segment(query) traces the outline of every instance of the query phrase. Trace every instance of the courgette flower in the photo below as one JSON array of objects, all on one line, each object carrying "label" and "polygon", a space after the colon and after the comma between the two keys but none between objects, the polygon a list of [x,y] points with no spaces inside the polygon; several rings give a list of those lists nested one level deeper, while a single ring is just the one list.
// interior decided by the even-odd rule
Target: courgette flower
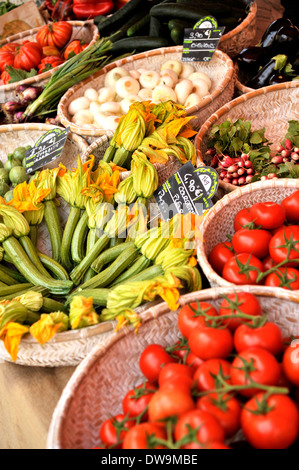
[{"label": "courgette flower", "polygon": [[28,222],[25,218],[15,207],[0,203],[0,215],[3,217],[3,221],[7,228],[12,229],[13,235],[18,238],[22,236],[28,235],[30,228]]},{"label": "courgette flower", "polygon": [[136,150],[132,155],[131,168],[131,173],[133,177],[133,187],[138,197],[151,198],[158,187],[159,180],[157,170],[153,165],[141,151]]},{"label": "courgette flower", "polygon": [[51,192],[50,188],[45,188],[37,187],[34,180],[29,183],[25,182],[18,185],[14,188],[13,195],[13,199],[7,203],[20,211],[24,216],[30,225],[37,225],[41,223],[43,219],[44,213],[44,206],[42,202]]},{"label": "courgette flower", "polygon": [[74,329],[85,328],[83,327],[91,326],[96,324],[100,321],[99,316],[95,311],[93,305],[93,300],[91,296],[87,298],[79,295],[74,297],[70,304],[69,319],[71,328]]},{"label": "courgette flower", "polygon": [[41,293],[33,291],[29,291],[24,294],[15,298],[12,300],[20,302],[21,304],[27,308],[32,311],[39,311],[43,305],[43,297]]},{"label": "courgette flower", "polygon": [[64,313],[59,311],[46,314],[41,314],[40,319],[31,325],[29,331],[32,336],[42,345],[49,341],[55,334],[59,332],[66,331],[69,325],[69,321],[68,316]]},{"label": "courgette flower", "polygon": [[24,335],[29,332],[29,327],[16,322],[8,322],[0,331],[0,338],[3,342],[5,348],[10,355],[12,360],[15,362],[17,359],[17,357],[21,340]]},{"label": "courgette flower", "polygon": [[92,156],[90,157],[92,158],[83,164],[79,156],[77,162],[77,169],[67,170],[65,166],[60,163],[59,168],[60,166],[59,172],[57,178],[57,194],[62,197],[65,201],[73,207],[84,209],[86,201],[86,196],[82,192],[83,189],[88,187],[90,183],[90,175],[93,165],[94,161],[94,157]]}]

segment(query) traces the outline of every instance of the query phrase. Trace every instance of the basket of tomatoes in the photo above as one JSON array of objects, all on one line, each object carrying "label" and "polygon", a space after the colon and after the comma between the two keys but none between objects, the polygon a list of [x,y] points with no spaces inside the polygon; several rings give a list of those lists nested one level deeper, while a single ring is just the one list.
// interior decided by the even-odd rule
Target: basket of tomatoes
[{"label": "basket of tomatoes", "polygon": [[61,21],[51,24],[47,24],[41,27],[37,28],[14,35],[0,41],[0,98],[2,103],[6,102],[14,98],[14,93],[17,86],[27,86],[37,84],[44,85],[55,70],[67,60],[95,42],[99,36],[97,28],[92,22],[72,21]]},{"label": "basket of tomatoes", "polygon": [[198,240],[197,249],[198,262],[212,286],[253,285],[262,285],[288,290],[292,299],[293,291],[299,292],[299,181],[295,179],[273,179],[273,180],[257,182],[236,190],[226,195],[209,211],[202,224],[201,228],[202,240]]},{"label": "basket of tomatoes", "polygon": [[299,341],[293,339],[298,333],[298,296],[291,301],[285,290],[277,291],[268,287],[245,286],[241,288],[215,288],[180,296],[178,310],[170,312],[165,302],[146,310],[143,323],[136,335],[132,330],[122,331],[113,335],[105,346],[96,347],[77,368],[64,390],[54,412],[48,435],[47,448],[64,449],[256,449],[283,449],[298,445],[299,422],[298,403],[299,369],[297,361]]}]

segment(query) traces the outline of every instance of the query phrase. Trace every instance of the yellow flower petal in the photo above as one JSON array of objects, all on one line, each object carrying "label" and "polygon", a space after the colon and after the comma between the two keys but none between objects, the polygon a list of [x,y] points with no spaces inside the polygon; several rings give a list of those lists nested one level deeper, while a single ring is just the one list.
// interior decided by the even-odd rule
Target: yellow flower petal
[{"label": "yellow flower petal", "polygon": [[30,327],[30,334],[42,345],[49,341],[57,332],[63,325],[63,322],[55,324],[53,320],[49,314],[42,314],[40,320],[34,323]]},{"label": "yellow flower petal", "polygon": [[0,338],[4,343],[5,348],[8,352],[14,362],[16,361],[20,343],[22,338],[24,334],[28,333],[29,329],[28,327],[14,322],[9,322],[1,329],[0,334]]}]

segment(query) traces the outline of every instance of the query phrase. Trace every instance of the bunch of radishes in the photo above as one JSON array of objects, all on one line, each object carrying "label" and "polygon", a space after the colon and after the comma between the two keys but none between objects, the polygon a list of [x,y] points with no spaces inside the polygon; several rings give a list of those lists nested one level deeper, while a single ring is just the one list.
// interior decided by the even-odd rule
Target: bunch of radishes
[{"label": "bunch of radishes", "polygon": [[216,148],[211,148],[205,153],[211,157],[211,167],[216,168],[219,174],[219,179],[226,183],[232,184],[236,186],[242,186],[246,184],[251,183],[254,175],[256,175],[252,162],[251,162],[248,154],[243,153],[238,157],[232,157],[226,153],[220,155],[216,153]]}]

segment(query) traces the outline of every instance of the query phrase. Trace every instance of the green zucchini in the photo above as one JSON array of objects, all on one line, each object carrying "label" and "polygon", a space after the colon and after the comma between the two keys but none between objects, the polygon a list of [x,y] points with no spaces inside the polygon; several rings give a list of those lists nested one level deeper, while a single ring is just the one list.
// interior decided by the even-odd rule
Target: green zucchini
[{"label": "green zucchini", "polygon": [[163,35],[163,26],[159,19],[151,15],[150,16],[150,21],[149,36],[154,37],[162,37]]},{"label": "green zucchini", "polygon": [[71,257],[71,245],[73,234],[81,215],[81,209],[77,207],[71,206],[70,210],[66,224],[63,233],[61,243],[60,253],[61,261],[62,266],[68,271],[72,269],[73,263]]},{"label": "green zucchini", "polygon": [[109,286],[110,288],[115,286],[121,284],[132,277],[140,273],[146,269],[150,266],[151,262],[149,259],[142,255],[131,265],[131,267],[124,272]]},{"label": "green zucchini", "polygon": [[135,261],[139,253],[136,247],[133,246],[122,252],[105,270],[98,274],[88,281],[80,286],[80,289],[91,288],[100,288],[108,286],[126,269]]},{"label": "green zucchini", "polygon": [[40,259],[37,254],[36,249],[32,243],[31,239],[27,236],[22,236],[19,238],[19,242],[23,248],[27,255],[30,260],[42,275],[51,279],[51,275],[49,273],[43,265]]},{"label": "green zucchini", "polygon": [[188,6],[184,4],[169,3],[167,4],[159,4],[152,7],[150,11],[150,14],[155,17],[163,19],[166,21],[169,21],[169,18],[177,18],[182,20],[191,21],[195,23],[203,17],[209,16],[209,11],[203,8],[195,6]]},{"label": "green zucchini", "polygon": [[51,258],[43,253],[37,251],[37,255],[38,255],[42,263],[45,267],[45,268],[51,272],[54,278],[62,280],[69,280],[69,276],[65,268],[56,261]]},{"label": "green zucchini", "polygon": [[150,18],[151,18],[149,14],[145,14],[142,18],[133,25],[127,29],[127,35],[128,37],[135,36],[137,32],[141,30],[142,28],[150,23]]},{"label": "green zucchini", "polygon": [[18,283],[18,281],[8,274],[5,269],[4,270],[1,264],[0,267],[0,278],[3,283],[7,285],[13,285]]},{"label": "green zucchini", "polygon": [[[18,283],[26,283],[27,281],[24,276],[17,271],[6,266],[1,264],[0,266],[0,270],[1,280],[2,280],[8,285],[10,285]],[[5,275],[10,276],[5,279],[7,279],[5,282],[4,277]],[[15,280],[15,282],[12,282],[12,280]],[[2,278],[3,275],[3,280]],[[9,279],[10,277],[10,281]]]},{"label": "green zucchini", "polygon": [[[131,0],[121,8],[111,15],[107,17],[105,21],[101,21],[98,25],[98,30],[101,34],[103,36],[113,28],[114,29],[125,23],[136,11],[137,8],[141,7],[145,0]],[[93,21],[97,22],[96,17]]]},{"label": "green zucchini", "polygon": [[127,248],[134,247],[134,242],[127,242],[120,244],[113,247],[110,247],[100,254],[95,261],[91,264],[92,269],[98,273],[100,273],[104,265],[108,264],[114,261],[120,254],[124,252]]},{"label": "green zucchini", "polygon": [[147,51],[147,50],[159,48],[166,47],[170,45],[170,41],[165,38],[161,37],[137,36],[129,38],[125,38],[115,42],[109,52],[110,54],[114,55],[118,55],[126,53],[141,52]]},{"label": "green zucchini", "polygon": [[84,251],[85,241],[89,230],[88,223],[89,218],[86,209],[80,218],[74,231],[71,243],[71,253],[72,259],[75,264],[79,264],[81,262],[85,255]]},{"label": "green zucchini", "polygon": [[43,298],[43,304],[41,310],[42,312],[47,313],[51,313],[59,311],[64,311],[65,309],[65,305],[62,303],[55,300],[51,298]]},{"label": "green zucchini", "polygon": [[45,288],[41,286],[34,286],[20,291],[16,293],[7,294],[6,296],[2,297],[0,297],[0,301],[5,300],[11,300],[22,295],[27,293],[28,292],[32,291],[41,293],[43,296],[48,294],[48,289]]},{"label": "green zucchini", "polygon": [[22,283],[20,284],[16,284],[11,286],[1,287],[0,291],[1,297],[2,298],[6,298],[6,295],[15,294],[15,295],[19,292],[26,290],[34,286],[30,283]]},{"label": "green zucchini", "polygon": [[46,224],[50,239],[52,252],[51,255],[54,260],[60,262],[61,247],[62,239],[62,230],[57,210],[57,207],[53,199],[48,201],[44,201],[44,219]]},{"label": "green zucchini", "polygon": [[168,27],[170,31],[171,30],[178,27],[183,28],[192,28],[193,26],[194,25],[190,22],[187,22],[179,19],[173,18],[175,19],[171,19],[168,23]]},{"label": "green zucchini", "polygon": [[162,267],[159,265],[153,265],[145,269],[141,272],[133,276],[122,282],[122,284],[124,284],[130,282],[138,282],[145,281],[153,279],[158,276],[164,275],[164,271]]},{"label": "green zucchini", "polygon": [[108,295],[110,291],[110,289],[104,288],[97,288],[93,289],[88,289],[82,290],[78,289],[77,293],[72,293],[67,299],[64,306],[68,306],[74,297],[78,295],[85,297],[92,297],[93,299],[93,304],[97,306],[100,306],[105,307],[107,303]]},{"label": "green zucchini", "polygon": [[112,237],[110,241],[110,245],[109,247],[111,248],[117,246],[125,241],[125,238],[113,237],[113,239]]},{"label": "green zucchini", "polygon": [[178,27],[176,27],[171,30],[170,35],[171,38],[176,45],[182,45],[184,41],[184,28]]},{"label": "green zucchini", "polygon": [[149,11],[141,10],[143,11],[139,11],[134,15],[126,22],[120,26],[120,27],[115,30],[110,32],[109,39],[110,41],[115,42],[123,38],[127,37],[127,31],[146,15]]}]

